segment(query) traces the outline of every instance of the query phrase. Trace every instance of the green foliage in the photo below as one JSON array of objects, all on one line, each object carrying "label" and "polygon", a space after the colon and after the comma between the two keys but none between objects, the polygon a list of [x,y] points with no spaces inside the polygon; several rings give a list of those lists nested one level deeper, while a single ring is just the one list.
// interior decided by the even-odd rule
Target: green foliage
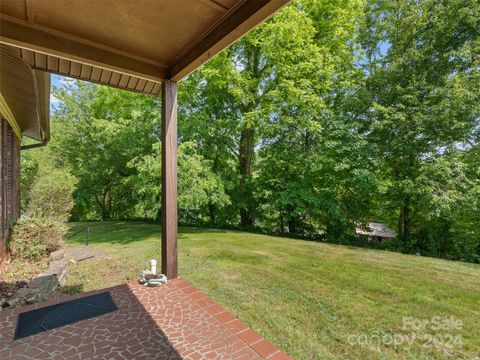
[{"label": "green foliage", "polygon": [[24,220],[20,220],[14,225],[8,247],[10,252],[14,258],[29,260],[39,260],[44,257],[63,246],[64,242],[64,237],[67,231],[67,227],[62,223],[55,220],[43,218],[29,218]]},{"label": "green foliage", "polygon": [[159,129],[160,103],[158,99],[100,86],[79,82],[73,82],[65,89],[55,89],[55,94],[62,101],[53,119],[53,130],[56,135],[51,144],[52,150],[57,162],[69,168],[78,180],[75,196],[74,218],[103,219],[127,217],[135,217],[134,205],[136,201],[131,190],[131,177],[136,175],[136,168],[127,166],[133,158],[148,154],[156,141]]},{"label": "green foliage", "polygon": [[27,151],[22,151],[21,156],[20,189],[21,193],[20,200],[20,205],[21,211],[25,211],[29,197],[29,194],[39,170],[39,165],[32,153],[34,154],[38,152],[38,148],[37,150]]},{"label": "green foliage", "polygon": [[[326,156],[321,145],[324,136],[329,134],[327,127],[345,126],[336,124],[333,115],[346,95],[361,78],[360,72],[355,69],[352,43],[355,20],[358,14],[358,3],[329,4],[307,1],[286,8],[270,21],[256,29],[186,80],[180,88],[181,138],[195,140],[202,145],[201,151],[205,157],[213,161],[214,169],[221,177],[232,200],[231,212],[225,222],[234,225],[239,217],[241,226],[259,226],[269,230],[283,232],[286,225],[293,234],[313,233],[315,227],[324,226],[324,221],[315,219],[320,212],[324,219],[333,215],[336,222],[346,223],[348,218],[340,209],[347,206],[335,196],[333,187],[328,189],[318,187],[319,171],[327,177],[333,177],[320,163]],[[331,15],[321,19],[327,8]],[[352,158],[344,161],[354,162],[355,153]],[[343,150],[343,156],[352,154]],[[326,28],[338,30],[329,32]]]},{"label": "green foliage", "polygon": [[[370,141],[376,146],[378,162],[377,173],[384,185],[382,204],[390,214],[391,222],[397,218],[399,236],[404,242],[403,250],[445,257],[455,246],[450,230],[455,222],[453,218],[455,213],[471,211],[471,190],[478,181],[478,176],[469,176],[463,153],[479,145],[475,135],[480,125],[479,37],[480,20],[478,1],[457,1],[439,2],[434,0],[414,1],[368,1],[366,11],[366,21],[361,31],[363,48],[367,54],[365,68],[368,74],[364,96],[366,120],[370,131]],[[477,232],[477,244],[480,239]]]},{"label": "green foliage", "polygon": [[29,192],[28,203],[26,210],[27,216],[34,218],[45,218],[58,221],[63,222],[68,220],[73,206],[73,199],[72,194],[75,189],[76,184],[76,180],[67,170],[52,169],[47,172],[37,175],[33,183]]},{"label": "green foliage", "polygon": [[[202,155],[198,154],[196,144],[192,142],[184,142],[178,148],[178,204],[180,219],[184,221],[202,221],[202,214],[208,214],[209,207],[220,209],[229,203],[220,179],[212,170],[210,161],[204,159]],[[136,192],[142,200],[139,205],[145,218],[159,219],[161,209],[161,166],[160,143],[153,145],[155,155],[148,155],[140,159],[133,159],[131,166],[136,166],[138,173],[134,186]]]}]

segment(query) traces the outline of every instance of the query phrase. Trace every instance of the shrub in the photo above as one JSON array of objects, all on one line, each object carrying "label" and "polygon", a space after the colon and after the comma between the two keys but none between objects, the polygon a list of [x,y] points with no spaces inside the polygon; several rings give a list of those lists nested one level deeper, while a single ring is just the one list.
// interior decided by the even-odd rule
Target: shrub
[{"label": "shrub", "polygon": [[62,247],[64,243],[64,236],[67,231],[66,225],[60,222],[51,219],[35,218],[28,218],[30,219],[19,220],[14,226],[12,230],[11,238],[8,245],[10,252],[14,258],[30,260],[38,260],[52,252]]},{"label": "shrub", "polygon": [[75,188],[76,179],[71,174],[64,170],[53,169],[43,174],[39,174],[35,180],[30,191],[26,212],[29,217],[34,218],[46,218],[59,221],[66,221],[70,217],[70,213],[73,207],[73,199],[72,194]]}]

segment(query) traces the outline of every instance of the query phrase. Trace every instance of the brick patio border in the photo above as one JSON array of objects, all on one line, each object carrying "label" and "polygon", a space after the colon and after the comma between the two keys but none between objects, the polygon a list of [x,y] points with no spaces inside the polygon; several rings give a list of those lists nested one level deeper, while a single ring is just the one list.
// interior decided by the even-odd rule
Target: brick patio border
[{"label": "brick patio border", "polygon": [[179,278],[175,280],[177,286],[195,302],[216,318],[221,323],[265,359],[272,360],[290,360],[292,359],[275,346],[266,340],[259,334],[253,330],[246,324],[225,310],[219,305],[209,298],[202,292],[196,288],[184,279]]},{"label": "brick patio border", "polygon": [[[73,295],[67,295],[38,304],[34,304],[0,312],[0,357],[8,359],[2,356],[2,349],[9,346],[13,349],[15,345],[12,340],[18,314],[35,309],[74,299],[82,298],[94,294],[107,291],[111,292],[113,297],[125,294],[125,285],[143,306],[142,297],[147,297],[146,302],[158,291],[159,297],[167,297],[169,292],[177,297],[181,296],[183,300],[191,303],[192,308],[202,310],[210,315],[204,314],[210,324],[212,319],[220,324],[224,333],[229,334],[228,340],[233,346],[232,351],[235,355],[229,359],[252,358],[252,354],[257,354],[258,359],[279,360],[286,360],[290,358],[243,322],[228,312],[184,279],[179,278],[169,282],[166,286],[159,288],[147,288],[137,283],[131,283]],[[175,338],[173,344],[178,354],[183,358],[191,359],[218,358],[213,352],[201,353],[188,348],[188,344],[196,339],[184,338]],[[27,353],[34,353],[29,346],[18,347],[16,354],[12,349],[10,354],[14,354],[13,358],[27,358]],[[92,354],[92,358],[99,358],[101,351],[92,346],[94,351],[90,350],[84,354]],[[41,341],[48,342],[48,331],[44,333]],[[33,346],[44,346],[43,342],[38,345],[35,340],[29,339]],[[67,358],[64,353],[59,353],[57,358]],[[250,348],[250,357],[243,349]],[[160,315],[165,318],[170,315]],[[25,354],[20,353],[25,349]],[[108,356],[100,358],[108,359]],[[245,357],[239,356],[244,353]],[[155,314],[148,314],[154,317]],[[89,344],[83,344],[84,347]],[[104,348],[104,352],[108,350]]]}]

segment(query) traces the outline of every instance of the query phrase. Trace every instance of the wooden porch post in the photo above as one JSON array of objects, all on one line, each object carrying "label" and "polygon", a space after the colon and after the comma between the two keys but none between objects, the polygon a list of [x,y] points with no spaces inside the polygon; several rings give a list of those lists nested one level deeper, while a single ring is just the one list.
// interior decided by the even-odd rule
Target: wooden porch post
[{"label": "wooden porch post", "polygon": [[163,80],[162,85],[162,190],[162,272],[166,275],[169,280],[177,277],[177,233],[178,229],[177,208],[177,83],[169,80]]}]

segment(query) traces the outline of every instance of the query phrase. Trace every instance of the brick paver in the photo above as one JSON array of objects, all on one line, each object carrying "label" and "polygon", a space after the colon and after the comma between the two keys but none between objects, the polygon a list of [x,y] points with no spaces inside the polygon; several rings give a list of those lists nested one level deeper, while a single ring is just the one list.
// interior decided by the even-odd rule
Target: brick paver
[{"label": "brick paver", "polygon": [[[290,359],[286,355],[186,281],[182,279],[176,279],[161,287],[149,288],[132,283],[92,292],[71,296],[67,296],[44,303],[0,312],[0,359],[123,359],[127,360],[140,359],[227,359]],[[108,290],[120,310],[14,341],[13,338],[18,314],[30,310],[50,305],[59,302],[86,296]]]}]

